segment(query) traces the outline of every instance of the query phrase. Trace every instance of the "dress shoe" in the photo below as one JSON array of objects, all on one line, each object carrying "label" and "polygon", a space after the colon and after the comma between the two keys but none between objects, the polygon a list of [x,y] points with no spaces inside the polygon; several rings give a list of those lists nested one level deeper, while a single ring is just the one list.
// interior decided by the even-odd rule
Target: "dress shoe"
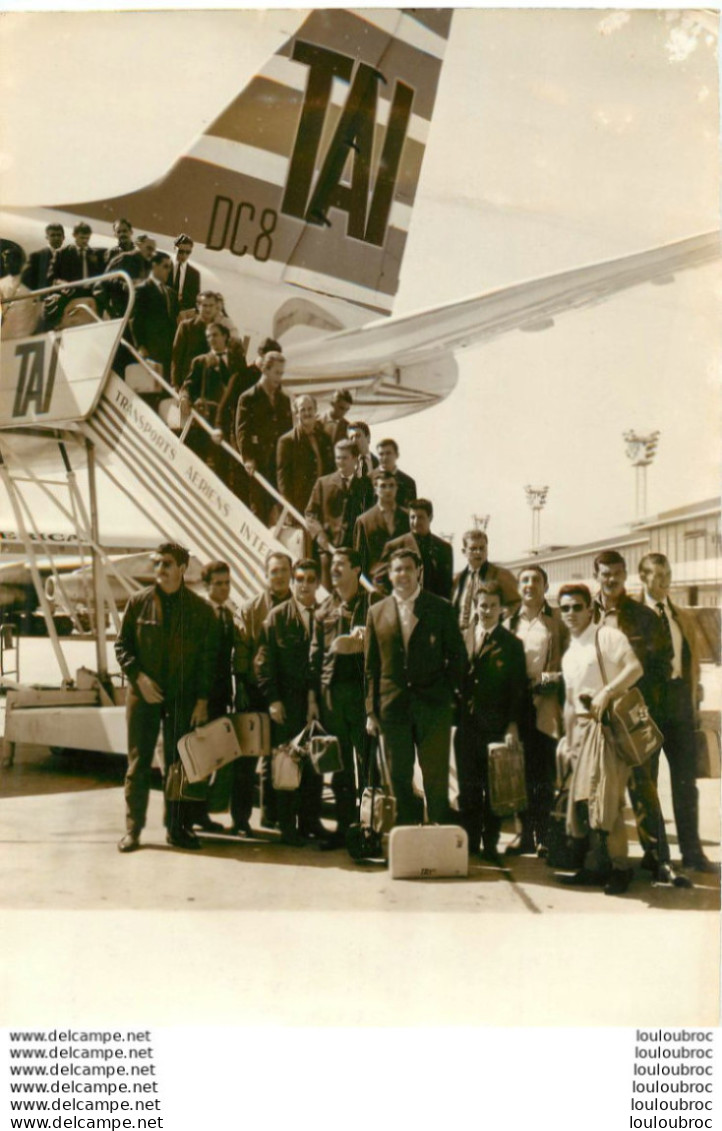
[{"label": "dress shoe", "polygon": [[608,881],[604,887],[604,894],[611,896],[625,894],[629,886],[632,879],[633,873],[632,869],[621,869],[613,868]]},{"label": "dress shoe", "polygon": [[314,839],[325,840],[329,837],[329,832],[319,820],[318,822],[307,824],[299,824],[299,832],[303,838]]},{"label": "dress shoe", "polygon": [[263,814],[260,820],[260,824],[262,828],[271,830],[277,828],[278,823],[276,819],[269,816]]},{"label": "dress shoe", "polygon": [[646,850],[640,862],[640,868],[644,870],[656,873],[659,866],[659,862],[653,851]]},{"label": "dress shoe", "polygon": [[193,821],[193,827],[209,833],[225,833],[229,831],[224,825],[208,817]]},{"label": "dress shoe", "polygon": [[346,847],[346,837],[344,832],[336,832],[329,835],[318,844],[321,851],[331,851],[344,848]]},{"label": "dress shoe", "polygon": [[253,838],[255,835],[248,821],[237,824],[234,824],[230,830],[229,830],[232,835],[242,838]]},{"label": "dress shoe", "polygon": [[304,847],[308,844],[304,837],[294,830],[289,830],[281,833],[280,840],[282,844],[295,847]]},{"label": "dress shoe", "polygon": [[480,858],[502,869],[503,865],[503,861],[496,848],[490,847],[483,847],[480,853]]},{"label": "dress shoe", "polygon": [[610,879],[610,874],[602,872],[594,871],[583,868],[572,875],[561,875],[557,877],[558,881],[562,884],[568,886],[581,886],[604,887]]},{"label": "dress shoe", "polygon": [[549,851],[548,847],[542,844],[539,844],[536,850],[536,854],[539,859],[548,859]]},{"label": "dress shoe", "polygon": [[536,850],[533,838],[522,838],[517,841],[513,842],[505,849],[505,854],[507,856],[535,855]]},{"label": "dress shoe", "polygon": [[659,886],[671,886],[689,889],[693,888],[693,884],[689,877],[675,871],[670,864],[665,863],[658,866],[652,877],[652,883]]},{"label": "dress shoe", "polygon": [[188,829],[182,828],[173,833],[168,832],[166,836],[166,842],[169,846],[189,850],[197,850],[201,848],[201,844],[197,837]]},{"label": "dress shoe", "polygon": [[128,832],[122,837],[117,846],[119,852],[124,853],[134,852],[140,848],[140,838],[138,833]]},{"label": "dress shoe", "polygon": [[719,874],[720,870],[720,865],[710,860],[702,853],[692,857],[683,857],[683,866],[691,871],[710,874]]}]

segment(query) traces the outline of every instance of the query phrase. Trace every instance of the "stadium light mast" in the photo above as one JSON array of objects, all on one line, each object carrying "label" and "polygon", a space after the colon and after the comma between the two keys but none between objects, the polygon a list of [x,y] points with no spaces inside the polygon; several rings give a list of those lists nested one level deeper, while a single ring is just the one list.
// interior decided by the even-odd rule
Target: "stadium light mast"
[{"label": "stadium light mast", "polygon": [[640,435],[631,429],[623,434],[623,438],[626,444],[626,454],[635,470],[635,521],[639,521],[647,514],[647,468],[651,464],[656,453],[660,435],[658,430],[646,435]]},{"label": "stadium light mast", "polygon": [[472,514],[473,529],[486,532],[490,518],[489,514],[484,515]]},{"label": "stadium light mast", "polygon": [[532,534],[531,549],[534,550],[538,549],[540,544],[540,520],[541,512],[547,501],[547,495],[549,490],[549,486],[535,487],[528,485],[524,489],[526,494],[527,502],[532,510]]}]

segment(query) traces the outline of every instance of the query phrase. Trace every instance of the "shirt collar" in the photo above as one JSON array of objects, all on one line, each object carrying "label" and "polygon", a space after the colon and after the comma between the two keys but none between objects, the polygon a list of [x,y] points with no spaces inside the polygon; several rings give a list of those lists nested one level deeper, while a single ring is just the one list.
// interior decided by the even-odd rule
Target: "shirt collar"
[{"label": "shirt collar", "polygon": [[415,602],[421,592],[421,588],[417,584],[417,587],[413,593],[407,598],[402,598],[395,592],[393,592],[393,596],[397,603],[409,606]]}]

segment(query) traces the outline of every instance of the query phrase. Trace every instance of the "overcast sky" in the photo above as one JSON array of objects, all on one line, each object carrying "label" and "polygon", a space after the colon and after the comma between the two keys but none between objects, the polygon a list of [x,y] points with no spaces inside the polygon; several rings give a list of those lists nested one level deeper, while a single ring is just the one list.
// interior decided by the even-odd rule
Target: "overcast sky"
[{"label": "overcast sky", "polygon": [[[716,41],[693,17],[650,12],[464,10],[455,14],[395,309],[405,312],[679,239],[718,227],[718,111]],[[573,543],[622,529],[634,516],[633,473],[624,455],[623,430],[661,430],[659,453],[649,475],[649,511],[657,512],[718,493],[720,271],[713,267],[681,275],[671,287],[646,286],[585,312],[566,315],[543,334],[513,333],[463,355],[459,385],[444,405],[385,427],[402,445],[401,465],[436,502],[438,531],[462,533],[473,513],[489,514],[492,558],[514,557],[529,547],[531,518],[522,490],[526,482],[551,488],[542,520],[542,542]],[[4,15],[0,23],[2,123],[0,127],[0,195],[7,204],[48,204],[117,194],[153,181],[215,116],[299,20],[298,12]],[[11,527],[6,499],[1,499],[0,522]],[[121,513],[113,502],[114,529]]]}]

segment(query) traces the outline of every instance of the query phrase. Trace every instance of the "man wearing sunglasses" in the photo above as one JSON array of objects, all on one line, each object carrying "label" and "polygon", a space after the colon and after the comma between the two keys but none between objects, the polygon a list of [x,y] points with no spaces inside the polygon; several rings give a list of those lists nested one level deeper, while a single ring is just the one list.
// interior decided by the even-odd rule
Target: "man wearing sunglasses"
[{"label": "man wearing sunglasses", "polygon": [[[612,701],[640,679],[644,671],[625,635],[617,629],[607,625],[595,626],[591,593],[585,585],[573,583],[561,586],[558,596],[560,612],[571,638],[561,662],[566,690],[565,712],[565,752],[572,765],[567,826],[573,837],[587,841],[587,850],[583,866],[575,875],[561,877],[561,882],[571,885],[603,887],[606,895],[620,895],[627,891],[632,874],[628,866],[627,840],[623,811],[629,769],[609,743],[591,729]],[[607,679],[605,684],[597,654],[597,642],[602,655]]]}]

